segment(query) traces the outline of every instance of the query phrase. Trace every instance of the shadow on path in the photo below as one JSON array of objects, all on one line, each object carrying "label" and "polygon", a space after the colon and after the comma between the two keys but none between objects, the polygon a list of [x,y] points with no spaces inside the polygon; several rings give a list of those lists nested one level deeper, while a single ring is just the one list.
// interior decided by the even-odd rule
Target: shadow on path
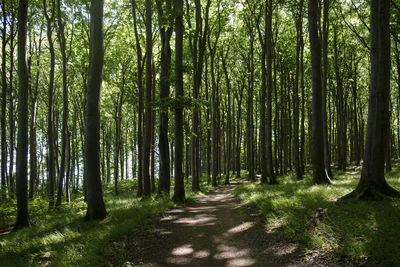
[{"label": "shadow on path", "polygon": [[121,255],[118,260],[111,259],[115,264],[109,265],[117,266],[127,262],[135,265],[146,266],[201,266],[205,267],[212,266],[301,266],[300,252],[296,245],[280,241],[268,234],[259,215],[249,208],[240,205],[239,200],[230,194],[237,184],[220,187],[213,191],[199,196],[196,203],[184,207],[171,209],[165,212],[165,216],[156,223],[154,230],[146,230],[126,237],[113,247],[113,251],[119,251]]}]

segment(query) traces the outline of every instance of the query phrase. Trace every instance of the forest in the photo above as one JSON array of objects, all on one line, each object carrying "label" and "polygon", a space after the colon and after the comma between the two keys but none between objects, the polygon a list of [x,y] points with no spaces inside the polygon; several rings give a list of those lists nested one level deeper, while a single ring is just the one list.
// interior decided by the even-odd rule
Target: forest
[{"label": "forest", "polygon": [[0,91],[0,266],[360,266],[395,266],[400,264],[400,60],[400,0],[100,0],[0,0],[1,87]]}]

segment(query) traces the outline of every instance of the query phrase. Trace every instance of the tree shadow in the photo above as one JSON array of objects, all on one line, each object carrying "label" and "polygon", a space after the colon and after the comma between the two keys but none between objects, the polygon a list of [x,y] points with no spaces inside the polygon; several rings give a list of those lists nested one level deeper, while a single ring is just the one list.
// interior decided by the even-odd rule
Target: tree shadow
[{"label": "tree shadow", "polygon": [[164,215],[156,224],[153,231],[136,232],[134,235],[126,236],[111,249],[117,252],[110,260],[118,265],[128,262],[135,265],[140,264],[147,266],[279,266],[296,263],[299,257],[299,248],[295,245],[276,240],[267,232],[258,213],[252,209],[239,205],[237,198],[230,195],[236,184],[220,187],[216,190],[200,196],[194,204],[169,210]]}]

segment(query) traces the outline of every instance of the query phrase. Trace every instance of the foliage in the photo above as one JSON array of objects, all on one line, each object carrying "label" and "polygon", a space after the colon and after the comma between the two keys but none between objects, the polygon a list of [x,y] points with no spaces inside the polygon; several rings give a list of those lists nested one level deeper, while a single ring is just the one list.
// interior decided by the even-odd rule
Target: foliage
[{"label": "foliage", "polygon": [[[6,229],[0,236],[0,258],[1,266],[39,266],[48,262],[55,266],[100,266],[104,264],[105,258],[109,252],[109,244],[141,227],[146,227],[149,218],[157,216],[164,210],[174,204],[166,197],[157,197],[153,199],[143,200],[136,198],[132,188],[136,188],[136,180],[121,181],[119,187],[122,193],[117,196],[112,195],[113,189],[111,185],[105,185],[104,190],[108,215],[105,220],[87,223],[82,221],[86,210],[86,205],[83,201],[83,197],[78,197],[69,204],[65,204],[56,209],[49,210],[47,199],[39,196],[29,204],[32,227],[11,233]],[[15,208],[9,209],[16,206],[9,203],[0,202],[0,212],[9,214],[12,223],[15,216]],[[187,196],[189,202],[194,201],[196,194],[191,192]],[[204,192],[212,188],[203,182],[202,187]],[[191,181],[187,180],[186,190],[189,191]],[[202,181],[206,181],[204,176]]]}]

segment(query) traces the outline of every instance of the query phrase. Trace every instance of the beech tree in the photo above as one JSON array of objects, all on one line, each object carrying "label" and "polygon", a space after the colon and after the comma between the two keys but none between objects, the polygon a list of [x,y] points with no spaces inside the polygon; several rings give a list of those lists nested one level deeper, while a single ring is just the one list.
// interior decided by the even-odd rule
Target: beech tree
[{"label": "beech tree", "polygon": [[100,219],[104,218],[107,214],[103,198],[100,173],[100,96],[102,81],[104,57],[103,13],[104,0],[92,0],[90,11],[91,18],[90,25],[90,63],[86,103],[86,123],[85,154],[85,172],[87,184],[87,212],[84,220]]},{"label": "beech tree", "polygon": [[18,229],[29,226],[28,199],[27,189],[28,149],[28,119],[29,115],[28,106],[29,82],[28,77],[28,69],[26,57],[27,25],[28,0],[19,0],[18,15],[18,75],[19,85],[18,98],[19,102],[18,109],[18,129],[16,171],[17,213],[17,219],[14,228]]},{"label": "beech tree", "polygon": [[175,93],[177,104],[175,107],[175,150],[174,165],[175,179],[173,200],[177,202],[185,202],[185,190],[184,186],[183,163],[183,150],[184,146],[183,125],[183,108],[179,102],[183,100],[184,95],[183,80],[183,68],[182,64],[183,58],[183,34],[184,30],[183,21],[183,0],[174,0],[175,26]]},{"label": "beech tree", "polygon": [[318,30],[318,21],[320,17],[317,0],[309,0],[308,3],[309,28],[311,52],[312,76],[312,110],[313,114],[312,119],[312,155],[313,177],[313,183],[317,184],[324,183],[331,183],[325,169],[323,137],[323,114],[324,110],[323,105],[323,93],[321,79],[322,79],[321,66],[321,39]]},{"label": "beech tree", "polygon": [[390,56],[390,30],[389,26],[390,10],[390,0],[371,0],[370,8],[371,8],[370,22],[371,36],[370,51],[371,69],[369,95],[368,116],[366,142],[361,177],[357,187],[354,191],[344,197],[344,199],[354,198],[357,199],[378,199],[384,196],[400,197],[400,193],[387,184],[384,173],[385,154],[387,149],[390,135],[389,128],[389,109],[391,61]]}]

